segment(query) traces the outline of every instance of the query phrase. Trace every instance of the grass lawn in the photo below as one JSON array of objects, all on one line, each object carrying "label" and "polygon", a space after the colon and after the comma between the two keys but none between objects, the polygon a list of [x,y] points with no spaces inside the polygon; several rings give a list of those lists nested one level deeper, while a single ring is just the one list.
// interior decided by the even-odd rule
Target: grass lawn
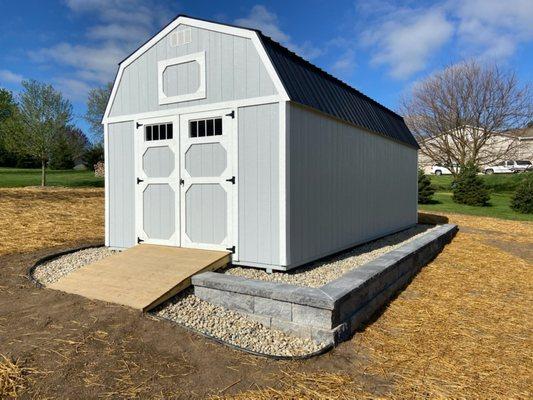
[{"label": "grass lawn", "polygon": [[533,214],[523,214],[515,212],[510,208],[510,204],[512,193],[491,193],[490,206],[485,207],[469,206],[455,203],[452,199],[452,193],[448,192],[438,192],[433,196],[434,204],[419,204],[420,211],[428,211],[450,213],[456,213],[506,219],[528,221],[533,221]]},{"label": "grass lawn", "polygon": [[449,175],[443,176],[430,175],[431,182],[437,190],[433,198],[433,203],[424,205],[419,204],[419,210],[426,211],[467,214],[470,215],[491,217],[514,220],[533,221],[533,214],[523,214],[513,211],[510,207],[511,199],[516,188],[525,175],[523,174],[496,174],[492,175],[480,175],[485,182],[490,191],[491,195],[490,206],[485,207],[469,206],[458,204],[452,201],[451,185],[453,177]]},{"label": "grass lawn", "polygon": [[[47,186],[83,187],[104,187],[104,179],[95,177],[93,171],[56,170],[47,170]],[[2,168],[0,170],[0,187],[14,187],[37,186],[41,184],[41,169]]]}]

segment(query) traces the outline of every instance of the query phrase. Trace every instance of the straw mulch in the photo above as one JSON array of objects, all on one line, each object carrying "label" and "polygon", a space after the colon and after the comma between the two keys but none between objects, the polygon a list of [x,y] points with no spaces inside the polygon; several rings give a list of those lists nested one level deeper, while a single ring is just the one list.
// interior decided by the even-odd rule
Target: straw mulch
[{"label": "straw mulch", "polygon": [[78,241],[82,239],[86,241],[103,241],[104,227],[104,202],[103,189],[31,188],[9,188],[0,190],[0,220],[2,224],[0,231],[0,254],[26,252],[45,247],[49,247]]},{"label": "straw mulch", "polygon": [[532,335],[533,284],[532,263],[489,243],[494,236],[528,246],[533,246],[533,223],[508,221],[459,215],[449,215],[450,222],[458,223],[463,229],[438,257],[417,276],[407,289],[394,300],[379,318],[362,332],[355,335],[350,344],[370,355],[363,373],[367,376],[378,376],[393,383],[380,395],[366,390],[356,378],[350,377],[350,365],[337,374],[315,372],[311,373],[289,371],[290,379],[280,373],[277,387],[265,387],[245,391],[231,398],[240,399],[327,399],[378,398],[404,399],[409,398],[459,398],[524,399],[533,397],[533,346]]},{"label": "straw mulch", "polygon": [[16,398],[26,387],[26,376],[30,371],[29,369],[21,366],[19,362],[10,359],[3,355],[0,355],[0,399],[9,398]]}]

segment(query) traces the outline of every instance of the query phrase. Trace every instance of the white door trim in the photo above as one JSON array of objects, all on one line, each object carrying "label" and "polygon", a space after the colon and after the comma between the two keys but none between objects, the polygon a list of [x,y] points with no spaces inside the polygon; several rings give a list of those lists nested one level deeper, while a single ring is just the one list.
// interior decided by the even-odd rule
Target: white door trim
[{"label": "white door trim", "polygon": [[[215,250],[224,250],[235,245],[236,249],[233,258],[238,260],[238,184],[239,180],[237,174],[238,145],[237,130],[237,109],[224,109],[185,114],[180,114],[180,178],[184,180],[181,190],[180,202],[181,206],[181,246],[185,247]],[[191,177],[185,167],[185,153],[191,145],[199,143],[220,143],[226,151],[226,169],[221,173],[219,183],[227,194],[227,235],[221,244],[194,243],[188,236],[186,232],[186,225],[185,194],[192,184],[213,183],[214,177]],[[198,138],[189,138],[189,121],[195,119],[214,118],[223,117],[223,135]],[[233,176],[237,177],[234,184],[225,180]],[[233,111],[233,118],[229,116]]]},{"label": "white door trim", "polygon": [[[139,183],[135,182],[135,223],[136,239],[139,238],[146,243],[171,246],[180,246],[181,242],[180,233],[180,206],[181,202],[180,197],[180,190],[179,183],[180,177],[179,124],[179,116],[169,116],[156,118],[140,119],[134,121],[134,132],[135,138],[134,142],[135,162],[135,179],[139,178],[144,181]],[[175,193],[175,231],[169,239],[157,239],[149,238],[143,227],[143,192],[148,184],[156,184],[159,183],[168,183]],[[175,153],[175,164],[174,169],[168,178],[151,178],[147,177],[142,164],[142,157],[146,149],[152,147],[161,147],[168,146]],[[173,123],[173,139],[145,142],[144,137],[144,126],[152,124],[162,124],[165,123]]]}]

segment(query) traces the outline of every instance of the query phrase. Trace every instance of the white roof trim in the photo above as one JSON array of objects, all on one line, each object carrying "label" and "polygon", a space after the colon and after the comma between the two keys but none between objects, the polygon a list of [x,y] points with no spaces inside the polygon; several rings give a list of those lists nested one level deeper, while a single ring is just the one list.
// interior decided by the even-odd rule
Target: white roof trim
[{"label": "white roof trim", "polygon": [[106,123],[108,119],[124,69],[178,26],[182,24],[194,27],[223,33],[251,39],[260,57],[282,100],[290,100],[288,95],[279,77],[276,72],[272,63],[266,52],[256,31],[249,29],[235,27],[217,23],[200,20],[184,16],[179,16],[127,58],[120,63],[117,75],[115,79],[110,97],[103,118],[102,123]]}]

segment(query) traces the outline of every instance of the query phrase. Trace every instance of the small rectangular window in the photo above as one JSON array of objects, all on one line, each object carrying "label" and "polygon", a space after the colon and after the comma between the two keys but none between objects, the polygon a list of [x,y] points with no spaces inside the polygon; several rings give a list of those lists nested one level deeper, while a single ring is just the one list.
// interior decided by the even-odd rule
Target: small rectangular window
[{"label": "small rectangular window", "polygon": [[222,135],[222,118],[217,118],[213,121],[215,121],[215,135]]},{"label": "small rectangular window", "polygon": [[201,120],[199,121],[198,122],[198,137],[202,137],[206,136],[206,122],[205,120]]},{"label": "small rectangular window", "polygon": [[203,137],[218,136],[223,134],[222,118],[215,118],[213,119],[207,119],[192,121],[189,122],[189,137],[193,138],[198,137]]},{"label": "small rectangular window", "polygon": [[197,121],[191,121],[189,131],[190,129],[189,136],[192,137],[197,137],[198,135],[197,129],[198,125]]},{"label": "small rectangular window", "polygon": [[173,139],[173,123],[163,123],[165,124],[147,125],[145,127],[145,141],[151,141],[160,140]]},{"label": "small rectangular window", "polygon": [[214,134],[214,120],[210,119],[208,120],[206,120],[207,129],[206,130],[206,136],[213,136]]},{"label": "small rectangular window", "polygon": [[145,130],[145,140],[147,141],[151,141],[152,139],[152,126],[147,126]]}]

